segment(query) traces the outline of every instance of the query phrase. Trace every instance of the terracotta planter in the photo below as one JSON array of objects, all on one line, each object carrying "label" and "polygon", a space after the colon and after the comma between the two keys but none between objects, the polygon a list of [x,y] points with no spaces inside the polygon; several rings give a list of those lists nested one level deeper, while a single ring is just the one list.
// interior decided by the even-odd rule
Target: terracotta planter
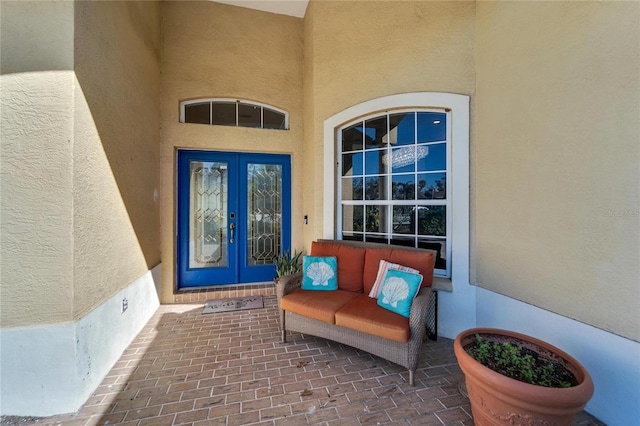
[{"label": "terracotta planter", "polygon": [[[570,355],[547,343],[529,336],[505,330],[486,328],[477,328],[464,331],[457,336],[454,342],[454,352],[465,377],[467,390],[471,403],[475,425],[571,425],[575,415],[581,411],[593,394],[594,388],[591,377],[582,365]],[[482,365],[465,352],[464,347],[473,342],[477,333],[489,340],[504,342],[516,338],[522,346],[535,351],[544,357],[562,363],[577,379],[579,385],[568,388],[552,388],[528,384],[502,375]]]}]

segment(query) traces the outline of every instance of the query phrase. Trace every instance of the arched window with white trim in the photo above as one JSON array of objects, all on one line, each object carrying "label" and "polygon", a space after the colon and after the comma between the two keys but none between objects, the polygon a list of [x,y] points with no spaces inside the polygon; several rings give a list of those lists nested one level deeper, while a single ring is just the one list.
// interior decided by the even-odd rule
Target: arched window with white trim
[{"label": "arched window with white trim", "polygon": [[289,130],[289,118],[287,112],[273,106],[252,101],[240,100],[228,98],[210,98],[185,101],[180,103],[180,122],[188,123],[244,127],[266,129]]},{"label": "arched window with white trim", "polygon": [[323,197],[336,203],[324,203],[323,237],[350,240],[376,242],[435,250],[437,254],[435,276],[452,279],[454,273],[460,280],[468,283],[469,265],[469,97],[464,95],[433,92],[413,92],[386,96],[366,101],[343,110],[324,121],[324,182],[334,181],[336,185],[325,185]]}]

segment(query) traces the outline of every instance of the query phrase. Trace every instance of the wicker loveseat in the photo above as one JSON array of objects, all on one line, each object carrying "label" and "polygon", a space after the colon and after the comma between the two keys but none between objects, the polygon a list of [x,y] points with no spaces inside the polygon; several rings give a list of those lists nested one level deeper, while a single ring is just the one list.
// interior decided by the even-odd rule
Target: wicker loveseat
[{"label": "wicker loveseat", "polygon": [[[342,343],[366,351],[407,368],[409,373],[409,382],[413,387],[420,349],[424,341],[435,257],[433,251],[378,244],[327,240],[312,242],[310,256],[336,256],[338,265],[337,271],[338,290],[332,291],[301,290],[302,273],[281,277],[276,286],[282,333],[282,341],[286,343],[286,331],[293,331],[316,336]],[[409,319],[378,306],[376,299],[368,296],[376,278],[381,260],[417,269],[423,277],[422,285],[412,304]]]}]

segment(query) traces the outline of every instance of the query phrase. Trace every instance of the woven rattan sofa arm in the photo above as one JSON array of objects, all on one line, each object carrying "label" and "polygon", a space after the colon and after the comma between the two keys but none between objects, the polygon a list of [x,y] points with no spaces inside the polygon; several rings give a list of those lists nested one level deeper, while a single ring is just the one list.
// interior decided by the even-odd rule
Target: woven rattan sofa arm
[{"label": "woven rattan sofa arm", "polygon": [[303,276],[302,272],[300,272],[295,274],[283,276],[279,278],[276,284],[276,294],[279,301],[283,296],[292,292],[300,288],[302,284],[302,280]]},{"label": "woven rattan sofa arm", "polygon": [[409,352],[409,364],[408,368],[410,372],[416,370],[418,358],[418,354],[424,341],[426,330],[426,326],[431,295],[431,287],[424,287],[419,292],[412,303],[409,321],[410,329]]},{"label": "woven rattan sofa arm", "polygon": [[432,291],[430,287],[424,287],[419,292],[414,299],[411,308],[409,319],[412,341],[415,334],[420,334],[420,340],[423,340],[426,330],[427,317],[430,301]]},{"label": "woven rattan sofa arm", "polygon": [[280,307],[280,301],[282,297],[300,288],[301,288],[303,276],[302,272],[297,273],[280,277],[276,283],[276,292],[277,300],[280,316],[280,323],[282,334],[282,339],[284,343],[286,340],[286,333],[284,324],[285,318],[285,313]]}]

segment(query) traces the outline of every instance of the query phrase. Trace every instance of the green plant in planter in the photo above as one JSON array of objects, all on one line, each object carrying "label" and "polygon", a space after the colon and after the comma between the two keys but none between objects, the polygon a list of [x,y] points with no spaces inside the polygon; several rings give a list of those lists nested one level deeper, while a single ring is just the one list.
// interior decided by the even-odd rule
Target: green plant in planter
[{"label": "green plant in planter", "polygon": [[[490,328],[473,328],[461,332],[454,341],[454,353],[465,376],[465,384],[469,395],[474,422],[478,426],[496,425],[527,424],[571,425],[577,415],[585,406],[593,394],[593,382],[588,372],[578,361],[562,350],[544,341],[509,330]],[[533,383],[526,381],[523,376],[536,376]],[[563,381],[571,386],[567,388],[560,387]],[[553,367],[553,375],[550,367],[544,367],[546,361]],[[514,363],[517,367],[506,367]],[[512,378],[507,370],[512,370]],[[533,361],[533,365],[525,366]],[[567,375],[560,374],[563,370]]]},{"label": "green plant in planter", "polygon": [[575,386],[577,382],[573,374],[557,363],[538,356],[535,352],[527,349],[519,345],[506,342],[502,343],[484,339],[476,333],[474,343],[465,348],[466,352],[477,361],[496,372],[516,380],[536,385],[548,387],[561,387],[565,388]]},{"label": "green plant in planter", "polygon": [[293,257],[287,249],[283,254],[278,256],[274,258],[274,262],[276,269],[277,278],[284,276],[293,274],[301,271],[302,265],[300,259],[303,253],[295,251]]}]

